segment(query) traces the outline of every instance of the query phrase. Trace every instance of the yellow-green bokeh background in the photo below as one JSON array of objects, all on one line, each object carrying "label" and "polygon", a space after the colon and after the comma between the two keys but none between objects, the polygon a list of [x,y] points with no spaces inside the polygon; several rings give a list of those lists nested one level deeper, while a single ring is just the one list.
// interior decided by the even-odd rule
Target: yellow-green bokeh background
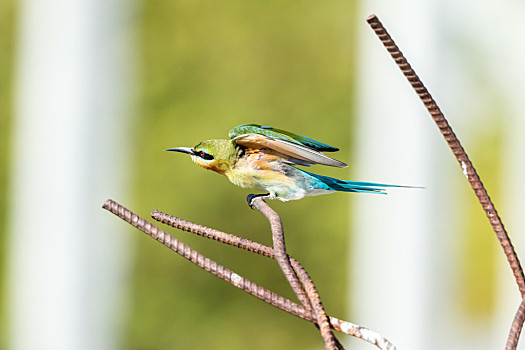
[{"label": "yellow-green bokeh background", "polygon": [[[143,2],[141,26],[138,35],[140,43],[140,110],[134,149],[137,155],[133,165],[135,198],[134,207],[145,212],[157,208],[193,221],[268,244],[271,240],[268,222],[258,213],[248,209],[244,197],[251,192],[234,187],[215,173],[202,171],[183,156],[158,151],[173,146],[192,146],[204,139],[225,138],[230,127],[249,122],[280,126],[340,146],[339,158],[348,159],[350,143],[347,134],[351,119],[353,21],[354,5],[350,2],[335,1],[319,2],[208,2]],[[192,266],[151,240],[141,239],[137,248],[132,311],[129,345],[135,348],[185,348],[262,349],[311,348],[322,344],[313,326],[271,307]],[[328,308],[339,314],[344,314],[347,277],[344,261],[348,239],[348,198],[342,194],[283,204],[271,202],[283,218],[289,252],[302,262],[316,282]],[[244,276],[285,296],[293,297],[276,264],[266,259],[185,234],[175,233],[193,247]],[[348,170],[339,170],[339,176],[348,177]],[[326,174],[338,174],[327,169]]]},{"label": "yellow-green bokeh background", "polygon": [[15,10],[14,1],[1,0],[0,3],[0,107],[0,269],[2,277],[0,280],[0,348],[5,349],[7,345],[7,340],[5,336],[7,329],[7,318],[6,311],[7,301],[5,297],[6,291],[5,269],[6,263],[6,239],[7,219],[9,204],[9,199],[7,195],[9,167],[10,161],[10,149],[9,144],[11,140],[11,124],[13,116],[13,112],[12,108],[13,102],[13,80],[14,78],[13,69],[15,33]]},{"label": "yellow-green bokeh background", "polygon": [[[230,127],[250,122],[276,126],[301,133],[342,148],[337,158],[351,163],[352,148],[351,133],[354,120],[356,25],[363,25],[363,18],[355,19],[356,1],[233,1],[219,2],[162,0],[158,1],[137,1],[136,18],[131,27],[136,51],[135,63],[137,75],[133,115],[128,116],[132,132],[129,152],[132,163],[129,170],[131,202],[125,204],[146,218],[154,208],[182,218],[268,244],[271,238],[267,221],[258,213],[248,209],[244,198],[250,192],[235,187],[216,174],[203,171],[182,155],[162,152],[167,147],[192,146],[204,139],[225,138]],[[313,325],[271,307],[197,268],[136,230],[128,229],[134,241],[129,300],[123,301],[127,307],[123,349],[320,349],[322,342]],[[347,194],[334,194],[289,203],[271,202],[283,219],[289,253],[302,262],[314,280],[331,315],[346,318],[351,294],[347,264],[349,240],[349,202]],[[6,219],[9,207],[10,134],[13,115],[13,93],[18,1],[2,0],[0,4],[0,252],[0,270],[5,266]],[[470,248],[468,242],[462,242],[459,249],[469,263],[461,272],[466,280],[457,301],[467,318],[489,317],[492,311],[494,294],[493,258],[496,245],[487,224],[473,224],[463,223],[468,236],[480,242]],[[292,294],[274,261],[173,230],[168,231],[209,257],[262,285],[290,298]],[[8,328],[5,312],[5,280],[0,277],[1,334]],[[480,142],[471,146],[472,155],[493,155],[499,149]],[[488,161],[477,164],[480,172],[490,179],[498,179],[497,167]],[[469,197],[464,204],[476,223],[484,219],[476,202]],[[325,175],[352,178],[351,169],[315,169]],[[0,337],[0,347],[6,347],[6,337]]]}]

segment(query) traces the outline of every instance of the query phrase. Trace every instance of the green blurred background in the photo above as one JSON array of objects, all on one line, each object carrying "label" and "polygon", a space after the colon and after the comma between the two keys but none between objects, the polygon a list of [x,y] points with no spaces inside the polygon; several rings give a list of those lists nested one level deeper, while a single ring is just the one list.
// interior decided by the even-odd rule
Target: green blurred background
[{"label": "green blurred background", "polygon": [[[249,122],[273,125],[337,145],[342,149],[338,157],[346,160],[350,154],[348,135],[351,123],[353,18],[355,4],[347,1],[251,2],[247,1],[215,2],[143,2],[138,37],[140,41],[140,79],[142,83],[137,131],[140,135],[134,145],[137,157],[134,166],[136,198],[133,207],[144,213],[155,207],[183,218],[271,245],[268,222],[258,213],[249,209],[244,198],[250,191],[234,187],[224,178],[212,172],[204,172],[186,157],[159,151],[168,147],[193,146],[202,140],[226,137],[230,127]],[[128,347],[139,349],[184,349],[188,348],[259,349],[315,348],[323,344],[311,325],[271,307],[179,259],[152,240],[141,239],[137,246],[132,311]],[[348,238],[348,198],[342,194],[331,197],[323,196],[290,203],[271,202],[283,219],[289,253],[305,265],[317,285],[327,308],[344,315],[347,280],[347,269],[333,266],[336,261],[344,262]],[[274,261],[177,232],[178,237],[211,258],[277,293],[292,298],[292,294]],[[348,171],[326,171],[324,174],[348,177]]]},{"label": "green blurred background", "polygon": [[[268,244],[272,241],[268,223],[259,213],[246,207],[245,197],[250,191],[235,187],[215,173],[203,171],[181,155],[161,151],[167,147],[192,146],[205,139],[225,138],[229,129],[242,123],[258,123],[290,130],[339,147],[338,159],[351,163],[353,146],[350,135],[354,122],[356,25],[363,25],[363,19],[356,17],[357,1],[234,1],[218,2],[161,0],[157,1],[136,1],[137,9],[131,29],[137,54],[135,59],[137,73],[135,110],[129,117],[132,133],[129,203],[123,203],[145,218],[155,208],[185,219]],[[320,349],[323,343],[313,325],[275,309],[199,269],[131,227],[128,234],[133,241],[129,299],[125,300],[125,324],[122,344],[124,349]],[[350,204],[346,193],[310,198],[291,203],[271,202],[283,220],[289,252],[305,266],[316,284],[329,314],[349,319],[350,277],[346,262],[351,238],[348,232]],[[472,221],[464,223],[466,235],[455,254],[469,262],[459,273],[464,277],[456,303],[467,319],[489,318],[494,310],[494,254],[497,248],[477,203],[471,199],[469,189],[461,188],[460,192]],[[13,93],[18,1],[0,0],[0,7],[0,270],[5,269],[6,218],[9,212],[9,183],[11,127],[13,116]],[[171,229],[170,233],[204,254],[259,284],[289,298],[293,298],[276,262]],[[494,164],[500,151],[500,133],[490,133],[490,142],[474,142],[470,149],[474,159],[486,159],[476,165],[494,190],[501,175]],[[5,279],[0,277],[0,347],[6,348],[8,323],[6,315]],[[351,167],[347,169],[315,169],[325,175],[352,179]],[[473,130],[486,140],[486,130]],[[469,245],[469,239],[475,239],[479,244]]]},{"label": "green blurred background", "polygon": [[[144,214],[155,208],[192,221],[271,245],[269,225],[261,215],[247,207],[245,197],[250,191],[233,187],[225,178],[198,168],[185,156],[159,151],[174,146],[193,146],[202,140],[226,137],[230,128],[250,121],[296,131],[341,147],[339,159],[348,159],[350,152],[347,131],[351,122],[353,18],[355,4],[347,1],[252,2],[248,1],[214,2],[157,1],[142,3],[138,33],[140,45],[139,61],[141,86],[135,152],[133,188],[136,194],[133,207]],[[137,245],[133,298],[127,347],[139,349],[184,349],[189,348],[258,349],[315,348],[322,344],[312,325],[271,307],[192,266],[153,241],[141,237]],[[317,197],[291,203],[271,203],[283,219],[289,253],[304,264],[318,286],[326,307],[340,315],[344,313],[347,282],[347,270],[333,265],[344,261],[348,239],[348,198],[344,195]],[[292,294],[274,261],[175,231],[176,236],[207,256],[262,285],[291,299]],[[324,174],[349,177],[348,171],[327,169]]]},{"label": "green blurred background", "polygon": [[[268,223],[260,214],[248,208],[244,197],[251,192],[234,187],[224,178],[198,168],[188,158],[161,150],[176,146],[192,146],[204,139],[226,138],[230,128],[240,124],[252,122],[293,130],[340,147],[339,159],[348,161],[351,146],[347,134],[352,121],[353,52],[355,3],[347,1],[252,2],[242,1],[214,2],[192,1],[139,1],[133,29],[136,41],[138,78],[136,110],[129,120],[133,126],[131,185],[132,201],[126,205],[146,217],[151,210],[158,209],[180,217],[271,245],[271,236]],[[275,309],[199,269],[135,230],[129,229],[134,241],[130,299],[123,344],[125,349],[259,349],[314,348],[323,344],[313,325]],[[346,305],[348,271],[343,268],[348,240],[348,197],[340,194],[284,204],[271,202],[283,219],[289,252],[303,263],[316,283],[327,308],[342,318]],[[202,253],[261,285],[290,298],[292,294],[274,261],[173,230],[168,231]],[[0,185],[6,189],[9,159],[9,144],[17,2],[1,0],[2,40],[0,83],[1,122],[0,153],[2,165]],[[5,238],[6,191],[2,189],[0,197],[1,239]],[[348,170],[325,169],[324,174],[349,178]]]},{"label": "green blurred background", "polygon": [[13,68],[15,40],[15,18],[16,14],[14,1],[1,0],[0,5],[0,44],[0,267],[1,275],[5,278],[0,278],[0,348],[5,349],[7,346],[7,318],[6,311],[7,301],[5,297],[6,291],[5,267],[6,265],[6,236],[8,208],[9,199],[7,193],[10,158],[11,124],[13,116],[12,102],[13,94]]}]

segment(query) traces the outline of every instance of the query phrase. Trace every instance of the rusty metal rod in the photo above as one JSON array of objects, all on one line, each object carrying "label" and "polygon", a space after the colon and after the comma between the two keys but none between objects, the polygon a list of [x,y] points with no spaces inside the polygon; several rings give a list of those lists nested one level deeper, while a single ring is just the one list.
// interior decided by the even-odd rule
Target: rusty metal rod
[{"label": "rusty metal rod", "polygon": [[[251,240],[201,225],[155,210],[151,213],[151,217],[157,221],[175,228],[224,243],[236,247],[261,255],[272,258],[275,258],[274,250],[270,247]],[[289,256],[290,260],[295,260],[290,256]]]},{"label": "rusty metal rod", "polygon": [[[152,218],[162,223],[181,230],[196,234],[203,237],[211,239],[261,255],[275,259],[275,253],[273,248],[244,238],[190,222],[156,210],[151,213]],[[288,255],[290,262],[295,273],[299,278],[301,284],[304,284],[299,275],[301,269],[303,269],[299,262],[292,257]],[[307,308],[311,308],[309,297],[305,297],[304,302],[300,300],[303,305]],[[304,296],[305,291],[304,288],[302,291]]]},{"label": "rusty metal rod", "polygon": [[[316,324],[317,320],[312,310],[299,305],[244,278],[232,271],[203,256],[186,245],[115,201],[108,199],[102,207],[140,230],[198,266],[239,288],[264,301],[286,312]],[[379,334],[367,328],[329,316],[331,328],[346,334],[366,341],[382,350],[395,350],[396,348],[390,341]],[[205,236],[201,229],[206,232],[221,232],[188,221],[176,218],[178,220],[179,229]],[[251,245],[251,241],[235,236],[234,241],[243,242],[242,245]]]},{"label": "rusty metal rod", "polygon": [[429,112],[456,158],[460,165],[484,210],[503,249],[511,268],[519,288],[522,297],[525,297],[525,276],[519,260],[509,237],[491,199],[488,194],[473,165],[457,137],[454,133],[446,118],[431,95],[382,24],[376,15],[369,15],[366,20],[369,24],[403,73]]},{"label": "rusty metal rod", "polygon": [[525,318],[525,298],[523,298],[521,302],[517,311],[510,330],[506,345],[505,350],[516,350],[517,346],[522,329]]},{"label": "rusty metal rod", "polygon": [[[151,213],[152,218],[160,222],[179,229],[196,234],[203,237],[208,238],[252,252],[261,255],[275,259],[275,253],[273,248],[261,244],[238,236],[226,233],[200,225],[192,223],[156,210]],[[306,290],[306,301],[307,305],[303,302],[304,307],[310,310],[312,301],[317,305],[321,302],[317,291],[311,279],[306,271],[299,262],[292,257],[288,255],[291,266],[302,285]],[[316,314],[319,321],[320,316],[324,322],[330,323],[326,314],[320,305],[315,307],[321,308],[322,312],[321,316]],[[337,349],[345,349],[337,340],[334,335],[334,337],[337,342]]]},{"label": "rusty metal rod", "polygon": [[[252,206],[258,210],[269,220],[271,227],[275,257],[287,279],[299,298],[300,292],[304,293],[303,285],[301,286],[299,279],[292,266],[286,250],[285,244],[284,233],[281,220],[277,213],[260,197],[252,200]],[[309,303],[313,309],[317,317],[317,322],[327,350],[338,350],[338,341],[330,328],[330,323],[314,284],[304,269],[301,268],[302,279],[305,283],[304,288],[308,289],[309,293]],[[300,297],[307,297],[303,295]]]},{"label": "rusty metal rod", "polygon": [[[274,249],[251,240],[187,221],[156,210],[151,213],[152,218],[162,223],[184,231],[196,234],[203,237],[211,239],[252,252],[264,256],[275,259]],[[303,286],[305,287],[309,300],[313,300],[317,302],[318,294],[313,283],[310,278],[307,272],[297,260],[289,256],[290,263]],[[373,334],[373,337],[368,337],[368,341],[380,348],[395,349],[394,345],[383,337],[365,328],[363,332],[359,331],[355,331],[355,327],[352,327],[354,336],[361,339],[369,334]],[[330,324],[336,320],[330,317]]]},{"label": "rusty metal rod", "polygon": [[257,198],[252,201],[252,206],[257,209],[267,218],[270,223],[274,248],[275,259],[278,263],[285,276],[296,295],[303,305],[308,304],[308,299],[304,290],[290,263],[289,258],[286,252],[286,249],[282,224],[276,212],[271,209],[261,198]]},{"label": "rusty metal rod", "polygon": [[104,208],[161,243],[178,254],[205,270],[235,286],[287,312],[299,317],[316,322],[312,312],[308,313],[305,308],[291,301],[257,285],[199,253],[167,233],[161,229],[145,220],[138,215],[114,201],[109,199],[101,206]]},{"label": "rusty metal rod", "polygon": [[[300,291],[301,294],[296,293],[301,302],[305,307],[309,308],[314,304],[314,311],[317,316],[319,328],[323,337],[326,346],[331,349],[343,349],[342,345],[338,342],[335,336],[331,333],[329,320],[314,284],[305,269],[294,259],[286,254],[284,241],[280,242],[281,238],[278,236],[283,236],[282,225],[279,217],[261,198],[256,198],[252,205],[259,210],[269,219],[274,236],[274,241],[277,240],[277,245],[282,248],[281,259],[286,261],[279,263],[285,266],[285,275],[290,282],[290,280],[298,284],[294,289]],[[239,237],[202,226],[194,224],[188,225],[189,222],[155,210],[151,215],[153,219],[168,225],[228,244],[246,249],[246,250],[276,259],[275,249]],[[284,254],[287,259],[282,259]],[[307,292],[305,296],[305,288]]]}]

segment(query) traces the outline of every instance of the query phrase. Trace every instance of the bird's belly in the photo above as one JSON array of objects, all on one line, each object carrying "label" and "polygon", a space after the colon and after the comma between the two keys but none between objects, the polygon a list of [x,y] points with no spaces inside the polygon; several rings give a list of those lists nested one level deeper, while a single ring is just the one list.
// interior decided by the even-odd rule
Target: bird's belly
[{"label": "bird's belly", "polygon": [[257,170],[253,169],[253,170],[233,172],[227,175],[230,181],[234,184],[244,188],[250,188],[270,191],[270,188],[274,189],[287,187],[292,185],[292,181],[283,174],[275,171],[263,170]]},{"label": "bird's belly", "polygon": [[282,201],[296,200],[308,196],[313,196],[332,192],[325,190],[314,189],[304,182],[305,178],[297,177],[295,173],[284,172],[272,170],[249,169],[241,171],[239,170],[226,175],[233,184],[246,188],[251,188],[269,192],[271,198],[276,198]]}]

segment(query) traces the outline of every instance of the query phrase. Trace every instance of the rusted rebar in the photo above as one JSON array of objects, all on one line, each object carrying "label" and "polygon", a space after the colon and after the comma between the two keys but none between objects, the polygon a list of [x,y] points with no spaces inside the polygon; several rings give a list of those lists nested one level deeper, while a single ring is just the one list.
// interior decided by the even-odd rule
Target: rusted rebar
[{"label": "rusted rebar", "polygon": [[305,308],[254,283],[197,252],[182,242],[178,240],[161,229],[145,220],[138,215],[109,198],[102,207],[114,214],[185,258],[205,270],[220,278],[268,303],[296,316],[315,322],[316,320],[312,312],[308,312]]},{"label": "rusted rebar", "polygon": [[505,349],[508,350],[516,350],[517,346],[522,329],[525,318],[525,298],[523,298],[521,302],[517,311],[510,330]]},{"label": "rusted rebar", "polygon": [[[116,202],[108,198],[102,207],[140,230],[198,266],[233,285],[270,304],[293,315],[317,324],[317,318],[312,309],[308,309],[262,287],[207,258],[162,230]],[[176,221],[175,227],[185,231],[194,233],[224,242],[230,240],[238,243],[232,244],[253,252],[253,247],[258,246],[265,247],[258,253],[268,256],[273,256],[272,248],[262,245],[258,243],[184,220],[173,217]],[[382,350],[395,350],[396,348],[390,341],[379,334],[367,328],[329,316],[330,324],[332,328],[348,335],[362,339]],[[221,235],[226,235],[221,239],[217,238]],[[168,215],[158,212],[163,215]]]},{"label": "rusted rebar", "polygon": [[[162,223],[181,230],[199,235],[200,236],[211,239],[261,255],[273,258],[275,258],[273,248],[267,246],[251,240],[201,225],[155,210],[151,214],[152,218]],[[291,256],[290,259],[294,259]]]},{"label": "rusted rebar", "polygon": [[[311,279],[305,269],[294,259],[288,256],[285,249],[284,235],[281,221],[277,213],[270,208],[261,198],[256,198],[251,204],[262,213],[270,222],[274,240],[274,249],[242,238],[198,225],[189,225],[181,219],[175,218],[167,214],[155,211],[151,214],[153,218],[168,225],[188,231],[257,253],[276,259],[301,303],[308,308],[313,306],[314,311],[317,318],[319,329],[328,349],[343,349],[330,329],[330,322],[324,309],[318,293]],[[277,253],[281,254],[277,257]]]},{"label": "rusted rebar", "polygon": [[525,295],[525,276],[517,255],[509,237],[491,199],[490,198],[482,182],[460,142],[453,131],[444,115],[431,95],[382,24],[376,15],[369,15],[366,20],[372,28],[405,76],[427,109],[457,160],[468,180],[485,212],[501,245],[509,263],[523,298]]},{"label": "rusted rebar", "polygon": [[300,271],[304,282],[301,286],[299,278],[291,264],[288,256],[286,252],[284,234],[280,217],[262,198],[258,197],[252,201],[252,206],[258,210],[269,220],[271,227],[275,257],[287,279],[299,298],[307,296],[297,294],[300,292],[304,293],[303,285],[309,292],[309,300],[308,304],[312,307],[317,318],[317,323],[325,344],[326,349],[333,350],[337,350],[339,347],[338,341],[330,328],[330,323],[327,315],[315,286],[309,276],[301,266]]},{"label": "rusted rebar", "polygon": [[[273,248],[244,238],[200,225],[184,220],[156,210],[151,213],[152,218],[162,223],[178,229],[196,234],[203,237],[211,239],[233,246],[261,255],[275,259],[275,253]],[[289,260],[295,274],[299,279],[302,285],[304,285],[303,280],[301,279],[304,269],[299,262],[292,257],[288,255]],[[306,295],[303,302],[300,300],[303,305],[307,308],[311,308],[308,295]],[[306,290],[302,289],[302,295],[304,296]]]},{"label": "rusted rebar", "polygon": [[[272,248],[250,240],[193,223],[187,221],[156,210],[151,213],[152,218],[160,222],[170,226],[230,245],[258,254],[275,259],[276,259],[274,249]],[[306,292],[306,306],[303,302],[304,307],[310,310],[312,301],[316,306],[314,309],[319,325],[319,320],[327,324],[329,331],[330,326],[330,322],[321,303],[319,295],[311,279],[306,271],[300,263],[295,259],[288,255],[289,261],[295,275],[296,275]],[[334,341],[337,341],[337,349],[345,349],[337,340],[334,335]],[[254,200],[263,200],[258,198]]]},{"label": "rusted rebar", "polygon": [[[181,230],[192,233],[255,253],[275,259],[274,249],[242,237],[240,237],[181,219],[156,210],[150,214],[154,219],[160,222]],[[340,324],[338,319],[329,316],[330,325],[337,324],[339,329],[348,329],[348,332],[343,332],[357,338],[365,340],[381,349],[387,349],[394,350],[395,346],[389,341],[381,335],[366,328],[344,321]],[[305,288],[309,299],[314,299],[313,295],[316,294],[315,287],[307,273],[299,262],[289,255],[290,262],[299,279]]]},{"label": "rusted rebar", "polygon": [[272,233],[273,245],[275,257],[283,273],[296,295],[303,305],[308,305],[308,299],[302,286],[290,263],[285,244],[283,228],[282,223],[276,212],[271,209],[259,196],[252,201],[252,206],[258,210],[267,218],[270,223]]}]

